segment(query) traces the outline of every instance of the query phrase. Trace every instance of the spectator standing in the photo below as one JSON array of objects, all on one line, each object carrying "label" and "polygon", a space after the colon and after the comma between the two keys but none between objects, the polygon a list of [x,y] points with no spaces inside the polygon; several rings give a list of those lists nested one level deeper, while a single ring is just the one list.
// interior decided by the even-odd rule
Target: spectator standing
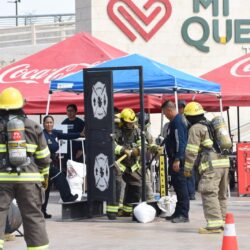
[{"label": "spectator standing", "polygon": [[43,123],[44,129],[43,131],[50,151],[51,161],[49,173],[49,183],[45,193],[45,201],[42,206],[42,211],[46,219],[53,217],[49,214],[47,214],[47,206],[49,198],[50,191],[52,183],[54,183],[59,191],[61,198],[64,202],[69,202],[74,201],[78,198],[78,194],[72,195],[71,193],[69,185],[66,179],[64,174],[61,173],[58,167],[58,156],[57,152],[59,148],[58,139],[75,139],[83,136],[83,132],[81,133],[68,133],[66,134],[59,131],[53,129],[54,125],[54,119],[51,115],[44,116]]},{"label": "spectator standing", "polygon": [[171,219],[172,223],[178,223],[189,222],[189,196],[188,194],[186,177],[184,175],[184,166],[185,150],[187,142],[188,134],[187,128],[183,121],[182,116],[177,113],[175,104],[171,101],[167,101],[163,103],[162,108],[164,114],[170,121],[167,131],[165,147],[169,161],[169,173],[171,177],[171,182],[174,188],[174,190],[177,196],[177,201],[175,211],[172,216],[165,218],[170,221]]},{"label": "spectator standing", "polygon": [[[71,104],[67,105],[67,114],[68,118],[67,118],[61,123],[64,125],[68,125],[68,133],[80,133],[84,130],[85,126],[85,122],[83,120],[76,116],[77,114],[77,106],[74,104]],[[72,144],[72,160],[80,162],[82,162],[82,158],[81,157],[83,153],[82,144],[81,142],[73,141]],[[71,159],[70,144],[70,142],[68,142],[68,150],[67,155],[65,155],[64,162],[64,169],[68,159]],[[66,171],[65,170],[65,169],[62,170]]]}]

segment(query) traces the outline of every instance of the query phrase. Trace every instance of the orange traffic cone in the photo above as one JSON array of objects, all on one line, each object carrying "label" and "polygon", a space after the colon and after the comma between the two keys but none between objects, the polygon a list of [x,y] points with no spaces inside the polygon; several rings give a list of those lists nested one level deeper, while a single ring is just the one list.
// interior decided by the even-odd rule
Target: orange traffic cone
[{"label": "orange traffic cone", "polygon": [[227,213],[226,215],[226,219],[225,223],[224,232],[222,248],[222,250],[238,250],[238,245],[236,235],[234,220],[233,214],[231,213]]}]

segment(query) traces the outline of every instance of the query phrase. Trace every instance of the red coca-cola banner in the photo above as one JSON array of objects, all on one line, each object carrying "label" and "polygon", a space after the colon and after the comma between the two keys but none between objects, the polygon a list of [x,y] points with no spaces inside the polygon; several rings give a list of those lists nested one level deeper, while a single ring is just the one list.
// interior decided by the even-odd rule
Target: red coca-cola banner
[{"label": "red coca-cola banner", "polygon": [[228,106],[250,106],[250,53],[249,53],[230,62],[201,76],[202,78],[219,83],[221,86],[223,105]]},{"label": "red coca-cola banner", "polygon": [[250,143],[238,143],[237,146],[237,162],[238,186],[238,193],[239,195],[246,194],[250,194]]},{"label": "red coca-cola banner", "polygon": [[[125,55],[126,53],[111,46],[93,37],[86,33],[79,33],[67,39],[24,59],[0,69],[0,91],[5,88],[11,86],[19,89],[23,94],[27,101],[25,108],[25,111],[30,114],[41,114],[45,113],[49,91],[50,80],[60,78],[76,72],[82,69],[99,63],[105,61]],[[58,93],[53,95],[50,108],[50,113],[65,113],[65,106],[70,102],[76,102],[83,106],[83,98],[73,94],[62,93]]]}]

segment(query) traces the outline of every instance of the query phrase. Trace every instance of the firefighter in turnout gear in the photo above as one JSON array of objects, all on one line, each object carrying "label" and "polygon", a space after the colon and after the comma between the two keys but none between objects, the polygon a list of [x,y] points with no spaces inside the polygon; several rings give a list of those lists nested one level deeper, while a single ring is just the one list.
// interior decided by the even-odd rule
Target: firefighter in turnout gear
[{"label": "firefighter in turnout gear", "polygon": [[40,125],[27,118],[22,109],[24,105],[24,100],[21,93],[16,89],[11,87],[3,90],[0,94],[0,184],[0,250],[3,250],[6,218],[11,202],[15,198],[19,207],[23,222],[24,236],[28,250],[45,250],[49,249],[48,242],[48,237],[46,232],[45,223],[41,210],[41,206],[43,202],[44,192],[48,178],[50,159],[50,153]]},{"label": "firefighter in turnout gear", "polygon": [[202,106],[196,102],[189,102],[185,108],[184,113],[190,125],[188,140],[185,155],[185,163],[184,176],[191,176],[193,166],[198,168],[199,173],[201,177],[198,186],[198,191],[201,193],[203,206],[204,215],[207,222],[206,227],[199,229],[199,233],[203,234],[218,233],[222,232],[224,224],[227,207],[226,205],[228,180],[229,162],[229,158],[216,150],[215,139],[213,136],[209,122],[204,116],[204,111]]},{"label": "firefighter in turnout gear", "polygon": [[[140,131],[136,125],[137,119],[135,114],[133,110],[129,108],[126,108],[121,111],[120,115],[121,123],[116,129],[115,134],[115,153],[118,164],[116,164],[116,200],[115,204],[107,204],[107,215],[109,219],[116,219],[119,207],[119,202],[121,187],[121,180],[123,179],[126,184],[122,212],[120,215],[126,216],[130,216],[132,213],[132,203],[139,202],[141,195],[141,186],[142,182],[141,178],[141,167],[139,163],[140,149],[138,143],[140,140]],[[118,161],[123,157],[124,159],[122,161]],[[125,159],[124,155],[126,155]]]},{"label": "firefighter in turnout gear", "polygon": [[[149,201],[154,201],[154,195],[152,183],[152,176],[150,163],[152,158],[155,155],[160,155],[161,151],[160,153],[161,148],[157,145],[153,143],[153,137],[151,133],[151,129],[150,116],[148,113],[144,112],[143,114],[144,116],[145,130],[145,134],[146,144],[148,149],[146,153],[146,160],[147,164],[146,171],[146,177],[145,175],[146,181],[146,200]],[[141,128],[141,123],[142,123],[141,119],[141,115],[139,111],[137,114],[139,128]]]}]

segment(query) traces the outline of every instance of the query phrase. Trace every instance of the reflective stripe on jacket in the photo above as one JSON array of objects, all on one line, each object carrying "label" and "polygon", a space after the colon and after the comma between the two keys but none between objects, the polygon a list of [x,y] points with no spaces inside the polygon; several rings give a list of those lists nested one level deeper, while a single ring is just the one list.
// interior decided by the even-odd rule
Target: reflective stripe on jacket
[{"label": "reflective stripe on jacket", "polygon": [[[50,157],[50,153],[44,136],[40,125],[31,120],[27,118],[24,118],[25,132],[26,147],[27,155],[31,160],[30,164],[26,166],[21,168],[21,172],[19,175],[14,172],[9,173],[7,170],[9,164],[7,155],[8,153],[7,147],[3,138],[0,138],[0,182],[40,182],[44,180],[44,176],[49,176]],[[2,164],[6,160],[6,165]]]},{"label": "reflective stripe on jacket", "polygon": [[198,123],[192,126],[189,130],[188,141],[185,153],[185,171],[191,171],[196,164],[200,173],[204,172],[207,168],[212,167],[216,168],[229,167],[229,157],[221,155],[217,153],[213,150],[213,142],[210,138],[207,126],[202,124]]},{"label": "reflective stripe on jacket", "polygon": [[[122,149],[126,149],[130,150],[134,148],[135,147],[140,147],[138,146],[138,142],[140,139],[140,130],[136,127],[130,130],[122,126],[122,127],[116,129],[115,134],[115,154],[118,159],[122,153]],[[132,156],[124,159],[121,163],[123,165],[122,168],[126,167],[127,168],[132,170],[132,172],[136,170],[141,167],[138,167],[139,163],[138,162],[140,157],[138,156]]]}]

